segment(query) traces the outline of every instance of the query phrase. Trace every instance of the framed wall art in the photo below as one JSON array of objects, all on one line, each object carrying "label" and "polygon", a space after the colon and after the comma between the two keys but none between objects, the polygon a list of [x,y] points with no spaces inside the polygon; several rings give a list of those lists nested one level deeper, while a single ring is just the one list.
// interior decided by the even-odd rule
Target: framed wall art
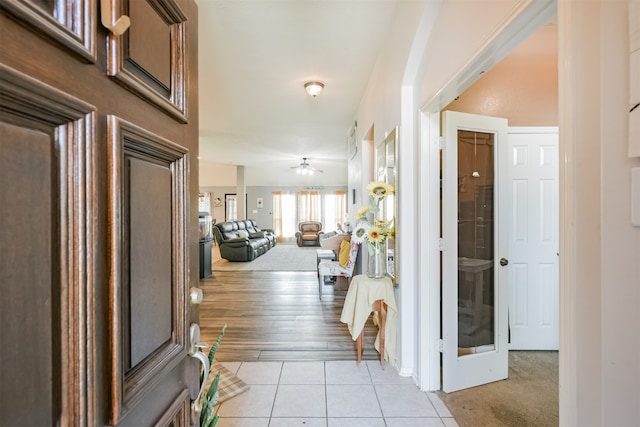
[{"label": "framed wall art", "polygon": [[355,122],[354,125],[349,132],[348,137],[348,147],[349,159],[353,159],[356,155],[358,146],[357,145],[357,122]]}]

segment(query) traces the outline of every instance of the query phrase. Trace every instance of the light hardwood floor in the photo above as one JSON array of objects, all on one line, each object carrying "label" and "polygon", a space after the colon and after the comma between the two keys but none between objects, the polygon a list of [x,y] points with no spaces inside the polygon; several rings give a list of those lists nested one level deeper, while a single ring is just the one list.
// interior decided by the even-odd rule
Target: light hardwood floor
[{"label": "light hardwood floor", "polygon": [[[323,361],[336,360],[356,360],[356,344],[350,337],[346,324],[339,321],[346,292],[334,291],[332,286],[324,286],[322,302],[318,297],[318,285],[316,272],[214,272],[213,276],[200,281],[204,296],[200,308],[201,341],[213,345],[223,326],[227,325],[226,333],[216,354],[216,361],[256,361],[265,360],[274,361],[307,360]],[[370,317],[365,328],[364,352],[363,360],[374,360],[380,358],[373,345],[377,329]]]}]

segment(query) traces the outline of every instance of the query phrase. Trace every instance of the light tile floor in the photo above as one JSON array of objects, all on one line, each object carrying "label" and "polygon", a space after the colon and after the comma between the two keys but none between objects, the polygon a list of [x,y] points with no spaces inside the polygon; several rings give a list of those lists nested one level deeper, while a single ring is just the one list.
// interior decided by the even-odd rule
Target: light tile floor
[{"label": "light tile floor", "polygon": [[219,405],[217,412],[220,417],[219,427],[290,427],[294,426],[317,427],[430,427],[434,426],[457,427],[455,420],[444,404],[435,393],[421,392],[411,378],[401,377],[393,367],[388,366],[383,370],[378,361],[363,361],[359,366],[353,361],[328,361],[324,362],[224,362],[225,367],[251,386],[249,390]]}]

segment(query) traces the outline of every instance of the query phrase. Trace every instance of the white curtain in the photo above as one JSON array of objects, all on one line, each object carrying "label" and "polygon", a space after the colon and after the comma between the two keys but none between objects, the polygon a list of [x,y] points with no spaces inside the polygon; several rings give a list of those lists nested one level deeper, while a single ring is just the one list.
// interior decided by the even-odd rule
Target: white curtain
[{"label": "white curtain", "polygon": [[346,213],[346,196],[344,191],[337,191],[334,193],[324,195],[324,220],[323,229],[327,232],[337,230],[337,224],[343,224]]},{"label": "white curtain", "polygon": [[277,238],[278,242],[282,242],[282,238],[283,234],[282,231],[283,227],[282,220],[282,192],[273,192],[273,224],[272,228],[273,228]]},{"label": "white curtain", "polygon": [[298,193],[298,203],[297,207],[298,213],[298,222],[309,221],[321,221],[322,210],[321,195],[317,192],[311,192],[303,191]]},{"label": "white curtain", "polygon": [[297,228],[296,213],[296,199],[294,194],[290,194],[279,192],[273,192],[273,228],[277,236],[279,242],[294,240]]}]

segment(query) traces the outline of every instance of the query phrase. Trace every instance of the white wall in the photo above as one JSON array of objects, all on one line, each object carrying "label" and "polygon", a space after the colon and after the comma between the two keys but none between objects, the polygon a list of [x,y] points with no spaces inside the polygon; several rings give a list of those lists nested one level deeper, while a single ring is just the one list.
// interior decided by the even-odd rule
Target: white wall
[{"label": "white wall", "polygon": [[[560,425],[573,426],[609,425],[622,426],[640,425],[640,275],[640,229],[630,225],[630,168],[640,166],[640,159],[627,158],[628,78],[627,0],[578,2],[562,1],[558,3],[560,73],[561,221],[561,278]],[[401,129],[401,133],[415,133],[412,97],[419,90],[421,105],[446,104],[470,85],[478,73],[487,69],[475,54],[491,44],[493,37],[533,23],[519,20],[526,8],[544,2],[510,1],[486,1],[472,2],[448,0],[443,2],[431,37],[419,60],[424,79],[415,86],[401,85],[397,72],[416,59],[401,48],[390,53],[395,47],[385,46],[358,113],[359,128],[367,130],[375,123],[376,141],[383,136],[377,132],[402,120],[411,129]],[[412,369],[417,353],[414,344],[408,342],[408,336],[420,336],[418,313],[412,313],[401,323],[399,357],[400,367]],[[401,178],[418,180],[420,165],[405,158],[414,152],[405,146],[400,155],[400,193],[408,184]],[[403,281],[402,269],[422,262],[418,250],[399,253],[401,280],[399,289],[420,289],[428,284]],[[415,192],[400,195],[400,211],[413,210],[417,206],[429,207],[427,203],[409,201],[409,197],[422,198],[425,189],[408,186]],[[510,43],[504,43],[483,60],[491,66],[508,53]],[[398,21],[398,42],[418,24],[413,14],[401,25]],[[408,223],[399,222],[399,240],[405,242],[411,238],[403,234],[402,228],[419,227],[409,219]],[[399,11],[399,17],[410,8],[417,14],[419,5],[405,5]],[[400,313],[413,310],[401,296]],[[359,167],[364,159],[356,159],[350,167]],[[358,174],[350,172],[350,186],[359,184],[351,179]],[[408,140],[401,137],[401,147]]]},{"label": "white wall", "polygon": [[561,325],[560,379],[561,425],[605,425],[617,426],[640,425],[640,310],[640,229],[630,224],[630,168],[640,166],[640,159],[627,158],[627,133],[629,86],[627,1],[594,1],[590,2],[560,2],[558,14],[561,59],[560,82],[560,153],[564,163],[561,168]]},{"label": "white wall", "polygon": [[[602,270],[603,350],[603,387],[602,391],[604,415],[602,424],[615,425],[640,425],[640,335],[637,328],[640,322],[640,227],[633,227],[630,222],[630,168],[640,166],[640,158],[631,159],[627,157],[627,111],[629,88],[627,78],[619,78],[629,70],[627,37],[624,31],[627,15],[625,3],[621,1],[612,5],[601,3],[600,13],[602,25],[601,43],[603,47],[601,56],[603,89],[602,119],[603,133],[599,135],[602,158],[602,187],[603,195],[601,205],[603,212]],[[629,325],[634,325],[635,337],[629,335]]]},{"label": "white wall", "polygon": [[[366,185],[374,178],[372,168],[373,150],[383,142],[387,133],[400,125],[398,190],[400,207],[398,215],[396,229],[400,246],[398,250],[398,286],[396,296],[399,309],[398,360],[398,367],[402,375],[415,375],[416,351],[415,347],[417,342],[415,320],[417,313],[416,285],[413,273],[416,265],[415,248],[418,237],[415,233],[415,196],[413,175],[410,179],[402,178],[407,173],[414,174],[414,167],[405,168],[401,163],[415,157],[408,153],[416,149],[412,139],[407,140],[406,135],[410,135],[401,125],[402,97],[401,90],[417,28],[430,2],[418,1],[416,2],[399,2],[393,24],[373,70],[357,114],[358,132],[358,141],[368,140],[367,144],[361,144],[357,155],[349,164],[349,192],[356,188],[357,206],[351,212],[362,206],[366,199],[362,197]],[[417,111],[417,106],[412,110]]]}]

